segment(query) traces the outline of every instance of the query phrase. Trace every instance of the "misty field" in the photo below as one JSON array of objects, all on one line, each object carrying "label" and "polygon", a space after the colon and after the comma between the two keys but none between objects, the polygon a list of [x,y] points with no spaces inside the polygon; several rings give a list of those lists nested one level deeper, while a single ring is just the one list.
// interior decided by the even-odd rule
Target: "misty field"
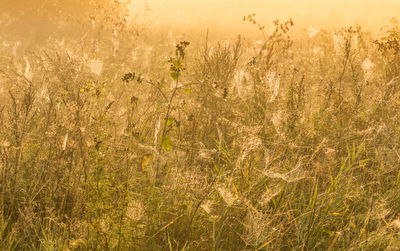
[{"label": "misty field", "polygon": [[303,35],[296,35],[296,22],[290,18],[261,25],[253,13],[242,18],[249,28],[259,30],[253,38],[235,34],[224,40],[214,39],[212,32],[198,31],[183,35],[167,27],[154,27],[139,20],[128,22],[124,3],[102,0],[98,6],[83,0],[78,14],[58,1],[65,12],[56,12],[57,5],[39,10],[31,15],[11,10],[0,13],[0,139],[0,249],[7,250],[400,250],[400,24],[394,19],[381,29],[384,36],[376,36],[357,26],[334,30],[319,30],[310,25]]}]

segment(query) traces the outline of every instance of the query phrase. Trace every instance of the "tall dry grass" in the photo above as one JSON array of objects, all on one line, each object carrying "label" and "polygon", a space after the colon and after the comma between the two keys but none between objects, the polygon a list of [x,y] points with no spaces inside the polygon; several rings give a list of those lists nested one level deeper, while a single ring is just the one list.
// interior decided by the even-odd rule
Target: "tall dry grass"
[{"label": "tall dry grass", "polygon": [[1,49],[0,88],[0,246],[7,250],[341,250],[396,250],[400,244],[399,163],[399,49],[400,29],[395,21],[387,30],[387,37],[375,41],[359,27],[350,27],[334,33],[314,30],[302,43],[297,43],[289,37],[292,21],[274,23],[275,31],[264,35],[264,29],[251,14],[244,18],[260,28],[263,40],[255,42],[241,36],[229,43],[210,41],[208,34],[202,44],[179,42],[172,34],[168,41],[151,41],[135,36],[127,29],[115,36],[104,31],[94,40],[54,42],[39,50],[30,51],[14,50],[17,42]]}]

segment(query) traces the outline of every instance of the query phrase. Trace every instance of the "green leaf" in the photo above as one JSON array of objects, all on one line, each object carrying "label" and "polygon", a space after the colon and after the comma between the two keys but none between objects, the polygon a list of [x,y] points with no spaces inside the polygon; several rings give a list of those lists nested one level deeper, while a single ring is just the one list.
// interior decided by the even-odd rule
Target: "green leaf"
[{"label": "green leaf", "polygon": [[159,82],[157,83],[160,88],[164,88],[165,84],[164,86],[164,82]]},{"label": "green leaf", "polygon": [[192,92],[192,90],[187,88],[180,88],[187,94],[193,93]]},{"label": "green leaf", "polygon": [[176,81],[178,79],[178,75],[177,72],[173,71],[171,71],[170,74],[171,78]]},{"label": "green leaf", "polygon": [[174,67],[179,70],[182,70],[183,68],[182,62],[179,60],[175,60],[173,63]]},{"label": "green leaf", "polygon": [[175,120],[174,118],[168,118],[166,125],[166,127],[168,127],[172,126]]},{"label": "green leaf", "polygon": [[163,139],[162,144],[162,149],[166,151],[168,151],[172,149],[173,145],[173,143],[170,137],[169,136],[165,136]]}]

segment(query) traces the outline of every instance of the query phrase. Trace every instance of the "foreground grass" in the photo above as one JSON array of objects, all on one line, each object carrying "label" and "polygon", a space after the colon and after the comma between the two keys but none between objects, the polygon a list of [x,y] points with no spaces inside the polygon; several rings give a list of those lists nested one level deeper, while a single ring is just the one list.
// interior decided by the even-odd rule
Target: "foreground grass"
[{"label": "foreground grass", "polygon": [[[70,45],[50,46],[43,51],[14,56],[4,49],[1,53],[0,132],[0,244],[2,249],[75,250],[311,250],[396,250],[400,244],[400,203],[399,138],[400,66],[399,47],[400,31],[394,22],[386,39],[375,41],[359,27],[346,29],[333,34],[324,31],[305,39],[302,46],[293,42],[286,34],[293,24],[291,20],[276,26],[276,31],[257,44],[240,37],[229,44],[205,42],[201,45],[190,45],[186,42],[178,43],[174,52],[171,43],[131,47],[129,38],[117,49],[108,49],[107,41],[94,45],[99,49],[91,51]],[[244,19],[257,23],[252,14]]]}]

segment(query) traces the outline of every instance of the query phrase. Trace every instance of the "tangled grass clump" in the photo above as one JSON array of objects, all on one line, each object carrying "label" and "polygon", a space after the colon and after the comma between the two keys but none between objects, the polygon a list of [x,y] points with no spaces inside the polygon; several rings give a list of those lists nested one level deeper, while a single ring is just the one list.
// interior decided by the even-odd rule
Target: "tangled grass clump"
[{"label": "tangled grass clump", "polygon": [[[399,51],[400,29],[396,22],[387,30],[388,37],[376,40],[358,26],[343,29],[334,34],[324,31],[316,31],[301,45],[294,42],[289,36],[293,21],[282,22],[276,21],[274,31],[258,44],[240,36],[230,44],[209,42],[208,34],[204,45],[194,46],[185,41],[178,43],[165,54],[165,45],[132,39],[128,31],[119,35],[121,40],[117,50],[106,37],[99,38],[91,49],[87,40],[80,48],[76,43],[48,46],[46,50],[14,55],[11,50],[1,49],[0,88],[0,245],[2,249],[57,250],[311,250],[396,250],[400,244],[400,163],[399,131],[400,101]],[[255,15],[244,17],[264,32],[264,27],[256,22]],[[95,70],[89,60],[97,60]]]}]

